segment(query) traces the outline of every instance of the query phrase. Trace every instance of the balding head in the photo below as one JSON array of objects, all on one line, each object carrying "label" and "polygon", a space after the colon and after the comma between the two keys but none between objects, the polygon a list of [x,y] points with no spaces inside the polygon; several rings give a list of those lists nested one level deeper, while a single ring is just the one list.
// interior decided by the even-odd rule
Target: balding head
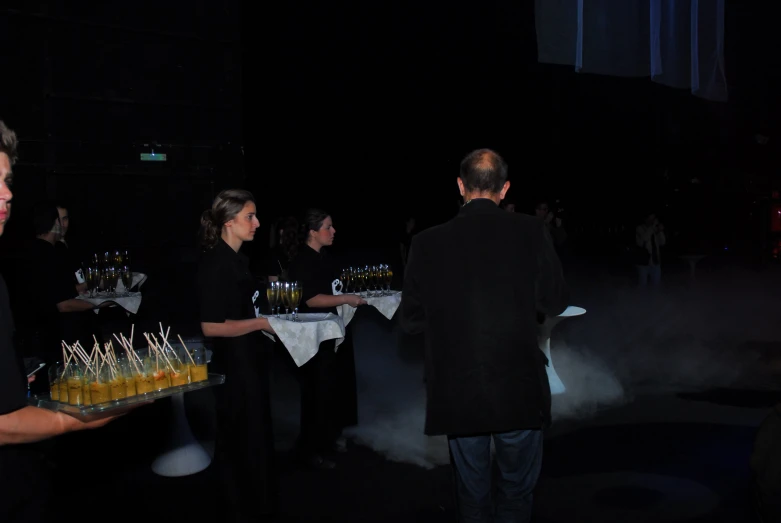
[{"label": "balding head", "polygon": [[507,165],[500,155],[489,149],[479,149],[466,156],[460,164],[459,187],[462,195],[467,200],[478,198],[486,198],[494,200],[497,204],[503,199],[509,187],[507,179]]},{"label": "balding head", "polygon": [[479,149],[466,156],[461,163],[459,176],[463,183],[466,191],[470,193],[497,194],[502,190],[507,179],[507,164],[497,153],[489,149]]}]

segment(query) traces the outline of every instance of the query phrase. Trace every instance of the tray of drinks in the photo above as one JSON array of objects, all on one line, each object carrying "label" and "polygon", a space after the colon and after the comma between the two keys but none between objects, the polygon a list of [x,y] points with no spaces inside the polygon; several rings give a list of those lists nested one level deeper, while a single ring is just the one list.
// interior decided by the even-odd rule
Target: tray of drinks
[{"label": "tray of drinks", "polygon": [[89,405],[65,403],[54,399],[49,395],[40,395],[28,397],[28,404],[36,407],[67,414],[86,422],[121,414],[134,408],[141,404],[147,403],[177,394],[195,391],[223,384],[226,376],[219,374],[209,373],[207,379],[168,387],[148,392],[143,392],[132,396]]}]

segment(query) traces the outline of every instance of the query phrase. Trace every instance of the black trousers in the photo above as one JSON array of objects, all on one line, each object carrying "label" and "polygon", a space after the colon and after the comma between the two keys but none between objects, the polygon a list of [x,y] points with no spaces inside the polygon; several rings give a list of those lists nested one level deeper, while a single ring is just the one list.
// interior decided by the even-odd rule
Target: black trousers
[{"label": "black trousers", "polygon": [[321,343],[318,353],[297,371],[301,394],[301,408],[300,431],[297,451],[303,455],[324,453],[330,451],[344,428],[357,424],[357,401],[355,363],[352,339],[348,329],[348,335],[335,353],[335,341],[331,340]]}]

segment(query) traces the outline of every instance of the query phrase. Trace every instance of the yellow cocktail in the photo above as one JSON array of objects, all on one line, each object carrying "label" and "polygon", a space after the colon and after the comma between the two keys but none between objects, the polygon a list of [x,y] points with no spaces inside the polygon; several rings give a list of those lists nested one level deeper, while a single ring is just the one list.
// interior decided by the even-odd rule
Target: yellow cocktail
[{"label": "yellow cocktail", "polygon": [[135,386],[137,394],[142,394],[151,392],[155,390],[154,385],[154,380],[151,375],[137,374],[135,377]]},{"label": "yellow cocktail", "polygon": [[194,383],[196,382],[205,381],[208,379],[208,368],[206,363],[201,365],[189,365],[190,381]]},{"label": "yellow cocktail", "polygon": [[59,401],[60,389],[59,384],[59,380],[54,380],[50,385],[50,399],[53,401]]},{"label": "yellow cocktail", "polygon": [[73,405],[80,406],[84,404],[83,395],[83,389],[82,380],[78,377],[69,377],[67,380],[67,392],[68,404]]},{"label": "yellow cocktail", "polygon": [[99,404],[111,401],[109,383],[105,381],[92,381],[89,385],[90,392],[92,404]]},{"label": "yellow cocktail", "polygon": [[160,370],[153,373],[153,386],[154,390],[162,390],[170,387],[168,375],[164,370]]},{"label": "yellow cocktail", "polygon": [[123,399],[127,397],[127,392],[126,381],[124,377],[120,375],[116,375],[109,383],[110,399],[115,400]]}]

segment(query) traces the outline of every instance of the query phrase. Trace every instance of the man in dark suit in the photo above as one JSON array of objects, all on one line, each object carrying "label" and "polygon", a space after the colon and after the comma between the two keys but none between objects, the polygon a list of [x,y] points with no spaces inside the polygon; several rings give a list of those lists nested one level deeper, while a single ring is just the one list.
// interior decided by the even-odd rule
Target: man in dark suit
[{"label": "man in dark suit", "polygon": [[[547,360],[538,346],[536,312],[557,316],[566,308],[568,295],[555,249],[543,222],[527,215],[505,212],[498,206],[509,189],[506,163],[496,152],[485,149],[472,152],[462,162],[457,182],[465,203],[456,217],[449,222],[419,233],[413,240],[405,276],[400,320],[405,331],[412,334],[424,333],[427,394],[426,435],[447,435],[456,476],[460,522],[526,523],[531,515],[532,493],[541,469],[543,430],[550,421],[550,391],[545,368]],[[495,507],[491,503],[491,443],[492,438],[501,475]]]}]

